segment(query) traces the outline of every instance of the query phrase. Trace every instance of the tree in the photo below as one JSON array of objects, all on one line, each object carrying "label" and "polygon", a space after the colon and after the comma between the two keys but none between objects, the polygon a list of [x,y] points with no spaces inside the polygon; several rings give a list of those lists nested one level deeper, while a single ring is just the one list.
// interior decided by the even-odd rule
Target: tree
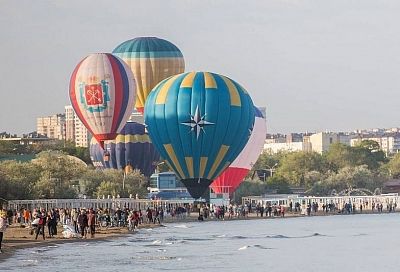
[{"label": "tree", "polygon": [[298,186],[307,186],[305,178],[308,172],[313,171],[323,172],[326,168],[326,164],[324,158],[319,154],[315,152],[294,152],[286,155],[280,162],[279,166],[276,171],[278,175],[282,176],[292,184]]},{"label": "tree", "polygon": [[384,167],[385,171],[387,169],[389,173],[390,176],[395,179],[399,179],[400,177],[400,153],[397,153],[397,154],[393,156],[387,164],[385,168]]},{"label": "tree", "polygon": [[33,186],[40,176],[41,169],[33,166],[31,163],[24,163],[13,161],[4,161],[0,163],[0,177],[1,175],[0,197],[7,199],[31,199],[35,197]]},{"label": "tree", "polygon": [[256,195],[260,195],[264,194],[267,190],[267,184],[261,182],[247,181],[243,181],[240,185],[236,190],[234,194],[234,201],[237,203],[241,203],[241,198],[247,196]]},{"label": "tree", "polygon": [[67,198],[74,197],[76,192],[72,187],[72,181],[78,179],[86,169],[86,165],[80,160],[61,152],[53,151],[44,151],[37,155],[36,159],[32,161],[32,164],[39,167],[43,170],[40,178],[35,186],[35,192],[38,198]]}]

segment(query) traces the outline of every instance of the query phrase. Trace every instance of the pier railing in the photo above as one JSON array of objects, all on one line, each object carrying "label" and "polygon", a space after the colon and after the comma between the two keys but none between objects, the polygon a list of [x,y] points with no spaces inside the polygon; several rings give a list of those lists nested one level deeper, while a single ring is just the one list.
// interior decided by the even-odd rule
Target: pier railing
[{"label": "pier railing", "polygon": [[9,200],[7,204],[8,209],[18,210],[22,208],[26,208],[31,210],[35,208],[43,208],[47,210],[54,208],[62,208],[66,209],[77,208],[92,208],[96,209],[100,208],[105,209],[128,208],[133,209],[145,209],[148,207],[171,207],[181,205],[194,203],[192,199],[184,200],[154,200],[146,199],[124,198],[113,198],[111,199],[47,199],[25,200]]}]

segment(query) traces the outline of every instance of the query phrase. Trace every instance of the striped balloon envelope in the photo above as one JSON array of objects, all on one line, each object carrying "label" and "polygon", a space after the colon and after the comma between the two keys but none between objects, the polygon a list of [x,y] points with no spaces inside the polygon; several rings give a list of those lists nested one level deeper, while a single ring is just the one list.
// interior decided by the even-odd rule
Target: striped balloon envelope
[{"label": "striped balloon envelope", "polygon": [[250,136],[254,121],[254,108],[252,100],[244,88],[234,81],[224,76],[207,72],[192,72],[173,76],[163,81],[155,87],[148,97],[145,108],[145,121],[150,137],[162,156],[184,184],[193,198],[198,198],[204,194],[213,180],[232,163],[246,144]]},{"label": "striped balloon envelope", "polygon": [[166,40],[154,37],[139,37],[124,42],[116,47],[112,53],[125,61],[131,69],[136,80],[137,90],[136,109],[143,114],[146,99],[151,90],[162,80],[170,76],[184,72],[185,65],[182,53],[174,44]]},{"label": "striped balloon envelope", "polygon": [[132,73],[125,63],[117,57],[106,53],[92,54],[83,59],[76,67],[71,76],[69,92],[71,102],[76,114],[85,126],[102,146],[105,140],[110,140],[115,138],[117,134],[123,127],[131,114],[135,100],[136,88]]},{"label": "striped balloon envelope", "polygon": [[215,193],[227,193],[232,194],[237,188],[246,176],[256,162],[262,151],[264,146],[267,131],[265,118],[257,107],[255,107],[255,120],[253,129],[249,140],[244,148],[239,155],[231,165],[218,177],[214,181],[210,186]]},{"label": "striped balloon envelope", "polygon": [[145,125],[134,122],[128,122],[117,136],[115,140],[107,141],[104,144],[104,151],[96,141],[91,141],[90,148],[90,155],[94,166],[100,169],[107,169],[109,168],[125,170],[132,169],[138,169],[144,176],[149,177],[153,173],[160,158],[159,154],[155,148],[145,130]]}]

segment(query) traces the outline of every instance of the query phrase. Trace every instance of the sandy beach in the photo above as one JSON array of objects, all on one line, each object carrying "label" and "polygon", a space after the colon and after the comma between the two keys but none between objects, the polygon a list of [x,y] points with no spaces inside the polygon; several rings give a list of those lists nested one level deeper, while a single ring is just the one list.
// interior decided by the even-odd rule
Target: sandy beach
[{"label": "sandy beach", "polygon": [[[62,234],[63,228],[60,226],[58,226],[58,231],[56,236],[48,239],[46,235],[46,240],[43,240],[42,236],[38,236],[38,240],[35,240],[35,234],[31,235],[30,233],[30,229],[23,227],[19,225],[13,225],[8,227],[5,233],[2,245],[3,252],[0,256],[0,262],[12,256],[17,249],[28,248],[46,245],[52,245],[64,243],[72,243],[82,241],[84,239],[75,238],[67,239],[63,238]],[[90,242],[114,238],[117,237],[128,234],[132,234],[134,232],[129,232],[127,228],[116,228],[112,228],[101,230],[96,230],[95,238],[88,238],[83,241],[88,242]],[[149,227],[150,225],[144,224],[140,226],[142,228]],[[153,227],[158,225],[151,225],[152,227]]]}]

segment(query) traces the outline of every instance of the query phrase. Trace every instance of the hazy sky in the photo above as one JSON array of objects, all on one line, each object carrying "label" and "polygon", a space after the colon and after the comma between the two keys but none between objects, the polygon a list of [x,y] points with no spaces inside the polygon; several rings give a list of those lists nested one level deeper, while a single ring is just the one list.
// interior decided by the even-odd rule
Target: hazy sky
[{"label": "hazy sky", "polygon": [[36,117],[62,113],[65,105],[69,104],[68,89],[70,75],[76,64],[89,53],[100,52],[110,52],[123,41],[140,36],[155,36],[169,40],[180,48],[185,58],[187,71],[195,70],[216,72],[230,77],[245,87],[250,93],[256,105],[267,106],[268,132],[347,131],[359,128],[390,127],[400,126],[399,114],[400,84],[400,0],[275,0],[235,1],[231,0],[167,1],[135,0],[117,1],[94,0],[10,1],[0,0],[0,130],[19,134],[36,130]]}]

